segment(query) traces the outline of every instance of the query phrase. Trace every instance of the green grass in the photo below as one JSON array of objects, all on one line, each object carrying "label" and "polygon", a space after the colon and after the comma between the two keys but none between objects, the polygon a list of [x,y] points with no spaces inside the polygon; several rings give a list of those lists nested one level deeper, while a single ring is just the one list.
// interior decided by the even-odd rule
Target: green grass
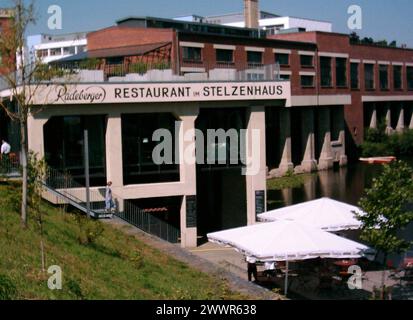
[{"label": "green grass", "polygon": [[285,189],[298,188],[305,184],[313,175],[314,174],[303,174],[297,175],[293,174],[289,174],[285,176],[284,177],[267,180],[267,190],[281,190]]},{"label": "green grass", "polygon": [[48,274],[41,271],[40,238],[35,222],[31,219],[27,230],[21,229],[15,196],[19,190],[18,185],[0,184],[0,298],[19,299],[189,299],[244,299],[245,297],[230,291],[224,281],[198,271],[150,247],[137,238],[126,235],[120,230],[100,222],[94,222],[92,230],[103,228],[103,234],[93,242],[86,245],[79,242],[79,236],[85,231],[80,231],[76,215],[65,213],[59,208],[43,203],[41,209],[44,215],[46,262],[46,266],[59,265],[63,272],[63,290],[50,291],[47,286]]}]

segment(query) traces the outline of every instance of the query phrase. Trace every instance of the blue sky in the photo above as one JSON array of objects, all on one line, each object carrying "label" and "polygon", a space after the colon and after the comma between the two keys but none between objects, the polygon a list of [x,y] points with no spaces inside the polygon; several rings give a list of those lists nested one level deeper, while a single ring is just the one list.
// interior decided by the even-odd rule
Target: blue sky
[{"label": "blue sky", "polygon": [[[243,10],[243,0],[237,0],[93,0],[35,0],[37,9],[38,23],[30,28],[29,34],[42,33],[65,33],[81,31],[89,31],[113,25],[117,19],[127,16],[136,15],[144,16],[171,17],[190,14],[208,15],[241,11]],[[363,10],[363,29],[358,33],[364,36],[370,36],[377,40],[386,39],[391,41],[396,39],[399,44],[406,43],[409,47],[413,47],[413,1],[409,0],[282,0],[261,0],[261,9],[279,14],[325,20],[333,22],[335,32],[350,33],[346,23],[348,18],[347,9],[352,3],[361,6]],[[47,8],[54,3],[62,7],[63,13],[63,30],[51,32],[47,27]],[[11,4],[11,0],[0,0],[0,8]]]}]

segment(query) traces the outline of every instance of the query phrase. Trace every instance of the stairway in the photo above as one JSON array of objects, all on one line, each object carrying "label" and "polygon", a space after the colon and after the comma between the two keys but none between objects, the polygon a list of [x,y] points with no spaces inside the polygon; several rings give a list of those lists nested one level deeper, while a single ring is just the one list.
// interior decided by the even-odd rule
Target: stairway
[{"label": "stairway", "polygon": [[[180,243],[180,230],[141,209],[131,202],[113,193],[113,200],[117,203],[115,212],[109,214],[105,209],[105,188],[90,188],[89,196],[90,202],[90,216],[95,219],[99,219],[112,218],[114,215],[128,223],[138,228],[147,233],[162,239],[171,243]],[[86,200],[86,188],[75,180],[68,174],[49,168],[43,183],[43,198],[46,200],[55,204],[68,204],[85,213],[88,212]]]}]

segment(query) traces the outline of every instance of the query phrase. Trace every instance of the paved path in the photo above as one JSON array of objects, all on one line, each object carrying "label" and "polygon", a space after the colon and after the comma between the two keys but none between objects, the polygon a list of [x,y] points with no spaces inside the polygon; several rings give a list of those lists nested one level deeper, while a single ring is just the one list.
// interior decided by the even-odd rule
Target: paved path
[{"label": "paved path", "polygon": [[266,289],[249,282],[233,273],[209,261],[198,255],[196,255],[187,250],[183,249],[178,245],[175,245],[159,239],[144,232],[139,229],[134,227],[118,218],[116,218],[109,220],[101,220],[106,223],[107,223],[129,235],[135,236],[150,246],[159,250],[190,266],[217,278],[226,280],[231,290],[256,299],[269,300],[281,300],[284,298]]}]

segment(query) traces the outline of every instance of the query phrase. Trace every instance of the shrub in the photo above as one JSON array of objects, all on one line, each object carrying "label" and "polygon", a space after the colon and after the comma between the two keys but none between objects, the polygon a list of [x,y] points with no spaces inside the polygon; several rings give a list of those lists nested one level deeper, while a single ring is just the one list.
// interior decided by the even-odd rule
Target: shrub
[{"label": "shrub", "polygon": [[78,240],[80,244],[82,244],[86,245],[95,243],[98,238],[103,234],[104,230],[104,228],[102,222],[95,220],[90,219],[85,216],[79,214],[75,216],[79,227]]},{"label": "shrub", "polygon": [[394,154],[392,149],[390,148],[388,144],[384,143],[366,142],[364,142],[361,147],[362,149],[362,156],[365,157],[382,156],[386,156]]}]

